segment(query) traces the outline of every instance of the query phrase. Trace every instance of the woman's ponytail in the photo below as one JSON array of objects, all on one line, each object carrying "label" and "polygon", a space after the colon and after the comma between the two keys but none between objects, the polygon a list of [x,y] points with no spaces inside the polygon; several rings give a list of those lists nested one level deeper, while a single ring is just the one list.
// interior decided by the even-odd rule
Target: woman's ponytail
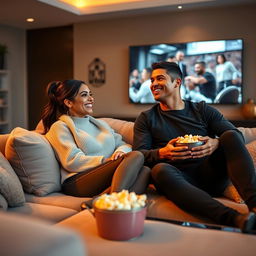
[{"label": "woman's ponytail", "polygon": [[58,103],[58,101],[56,97],[56,93],[58,88],[61,84],[61,82],[59,81],[52,81],[54,82],[50,82],[47,86],[46,91],[49,100],[45,107],[44,107],[42,115],[42,120],[44,127],[44,133],[47,133],[53,123],[57,120],[58,116],[58,108],[60,107]]}]

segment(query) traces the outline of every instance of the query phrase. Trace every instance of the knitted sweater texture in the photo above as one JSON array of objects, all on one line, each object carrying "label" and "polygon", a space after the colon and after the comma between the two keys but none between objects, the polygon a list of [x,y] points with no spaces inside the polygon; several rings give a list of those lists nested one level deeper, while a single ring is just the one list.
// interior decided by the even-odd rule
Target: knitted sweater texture
[{"label": "knitted sweater texture", "polygon": [[121,135],[114,132],[114,130],[104,121],[88,116],[83,118],[75,117],[71,117],[67,115],[62,115],[51,127],[46,136],[54,150],[57,158],[60,162],[62,167],[61,172],[62,182],[67,178],[79,172],[86,171],[103,163],[104,159],[109,157],[116,151],[121,151],[126,153],[131,151],[131,145],[125,143],[122,139]]}]

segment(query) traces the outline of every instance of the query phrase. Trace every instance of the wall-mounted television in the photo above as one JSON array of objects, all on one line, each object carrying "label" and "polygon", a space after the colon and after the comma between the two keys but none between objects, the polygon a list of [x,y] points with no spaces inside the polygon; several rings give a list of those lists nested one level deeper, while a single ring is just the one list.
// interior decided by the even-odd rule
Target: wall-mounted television
[{"label": "wall-mounted television", "polygon": [[[166,43],[146,45],[134,46],[129,47],[130,60],[129,67],[129,98],[130,102],[140,104],[151,104],[155,102],[150,90],[150,70],[152,63],[160,61],[172,61],[178,63],[183,73],[183,79],[181,89],[181,94],[182,98],[197,102],[204,100],[206,102],[210,104],[237,104],[242,103],[243,93],[243,75],[242,71],[243,59],[243,39],[226,39],[224,40],[198,41],[182,43]],[[205,79],[198,79],[203,76]]]}]

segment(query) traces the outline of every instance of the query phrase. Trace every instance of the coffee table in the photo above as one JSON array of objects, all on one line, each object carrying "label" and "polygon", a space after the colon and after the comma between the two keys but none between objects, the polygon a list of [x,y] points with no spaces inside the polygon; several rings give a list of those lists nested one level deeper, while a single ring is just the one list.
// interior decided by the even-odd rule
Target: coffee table
[{"label": "coffee table", "polygon": [[177,256],[201,256],[199,255],[216,256],[222,255],[229,256],[252,256],[256,255],[256,235],[251,235],[233,232],[229,232],[209,229],[203,229],[188,227],[159,221],[145,220],[144,234],[141,236],[132,240],[126,241],[113,241],[100,238],[97,232],[96,221],[89,211],[85,210],[57,224],[56,225],[68,227],[79,232],[84,240],[86,244],[89,256],[129,256],[133,255],[148,256],[170,255]]}]

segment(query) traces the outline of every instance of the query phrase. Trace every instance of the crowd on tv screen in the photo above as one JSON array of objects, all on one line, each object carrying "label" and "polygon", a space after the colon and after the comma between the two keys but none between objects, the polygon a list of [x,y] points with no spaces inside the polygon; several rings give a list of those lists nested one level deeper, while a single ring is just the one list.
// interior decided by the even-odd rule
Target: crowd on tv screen
[{"label": "crowd on tv screen", "polygon": [[[242,64],[241,55],[241,51],[236,51],[221,53],[216,53],[201,55],[186,56],[183,51],[178,51],[173,55],[169,55],[162,59],[164,61],[176,62],[180,67],[183,74],[183,79],[181,89],[181,96],[185,99],[197,102],[202,101],[202,100],[208,103],[241,103],[241,91],[242,81],[241,62]],[[137,103],[155,103],[155,102],[150,90],[150,75],[151,71],[150,67],[146,67],[142,70],[135,68],[131,71],[129,79],[129,96],[131,101]]]}]

